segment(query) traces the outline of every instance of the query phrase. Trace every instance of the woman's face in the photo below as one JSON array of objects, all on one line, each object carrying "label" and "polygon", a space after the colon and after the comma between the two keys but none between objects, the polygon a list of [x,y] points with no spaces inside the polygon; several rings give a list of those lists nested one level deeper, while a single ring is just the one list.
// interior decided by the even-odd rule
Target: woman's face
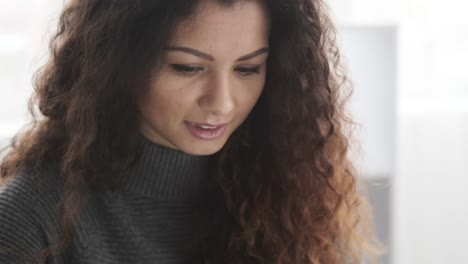
[{"label": "woman's face", "polygon": [[[199,11],[193,16],[177,25],[167,47],[161,68],[154,72],[148,92],[139,99],[139,108],[141,115],[140,129],[143,135],[154,142],[195,155],[210,155],[220,150],[233,132],[246,118],[256,103],[264,87],[268,52],[269,18],[265,7],[258,1],[243,1],[232,7],[223,7],[212,1],[202,1]],[[215,125],[225,124],[225,127],[217,128],[194,126],[194,123]]]}]

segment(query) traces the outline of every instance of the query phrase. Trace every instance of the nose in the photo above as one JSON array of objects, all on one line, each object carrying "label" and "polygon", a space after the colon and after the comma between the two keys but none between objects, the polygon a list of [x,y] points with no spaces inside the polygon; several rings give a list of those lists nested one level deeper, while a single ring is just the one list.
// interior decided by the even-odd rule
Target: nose
[{"label": "nose", "polygon": [[200,107],[205,111],[214,115],[225,117],[231,113],[235,106],[234,97],[233,84],[229,75],[218,74],[210,79],[205,88],[203,95],[200,97],[199,102]]}]

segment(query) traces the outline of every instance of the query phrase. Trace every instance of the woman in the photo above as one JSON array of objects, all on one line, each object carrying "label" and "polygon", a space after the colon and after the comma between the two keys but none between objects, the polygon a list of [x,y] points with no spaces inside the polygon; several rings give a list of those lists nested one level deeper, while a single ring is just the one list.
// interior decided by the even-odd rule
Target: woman
[{"label": "woman", "polygon": [[112,1],[74,0],[68,4],[61,15],[58,31],[51,43],[51,59],[37,74],[30,112],[36,103],[41,114],[29,129],[17,135],[1,164],[2,185],[0,191],[0,263],[154,263],[357,263],[377,250],[366,200],[357,189],[357,175],[347,156],[350,139],[345,130],[349,122],[343,110],[345,79],[339,71],[339,54],[333,39],[333,27],[324,12],[322,1],[236,1],[232,0]]}]

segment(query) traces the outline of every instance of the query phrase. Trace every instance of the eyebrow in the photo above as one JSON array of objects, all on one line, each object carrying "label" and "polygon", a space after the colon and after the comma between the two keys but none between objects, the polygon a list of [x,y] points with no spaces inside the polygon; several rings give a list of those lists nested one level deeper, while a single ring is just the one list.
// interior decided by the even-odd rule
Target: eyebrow
[{"label": "eyebrow", "polygon": [[[192,48],[181,46],[170,46],[172,47],[167,47],[166,50],[171,51],[178,51],[190,54],[205,59],[205,60],[214,61],[215,59],[214,57],[208,54]],[[255,51],[240,57],[236,60],[236,62],[243,61],[250,59],[264,53],[268,53],[269,49],[265,47],[259,49]]]}]

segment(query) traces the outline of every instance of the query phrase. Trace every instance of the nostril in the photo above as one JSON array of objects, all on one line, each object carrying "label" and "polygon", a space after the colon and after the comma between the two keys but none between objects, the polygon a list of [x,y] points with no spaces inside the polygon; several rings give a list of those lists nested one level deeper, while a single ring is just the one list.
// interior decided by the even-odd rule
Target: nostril
[{"label": "nostril", "polygon": [[229,98],[225,98],[213,96],[206,96],[199,101],[200,108],[201,108],[206,112],[216,116],[229,116],[229,115],[232,111],[234,107],[233,99]]}]

